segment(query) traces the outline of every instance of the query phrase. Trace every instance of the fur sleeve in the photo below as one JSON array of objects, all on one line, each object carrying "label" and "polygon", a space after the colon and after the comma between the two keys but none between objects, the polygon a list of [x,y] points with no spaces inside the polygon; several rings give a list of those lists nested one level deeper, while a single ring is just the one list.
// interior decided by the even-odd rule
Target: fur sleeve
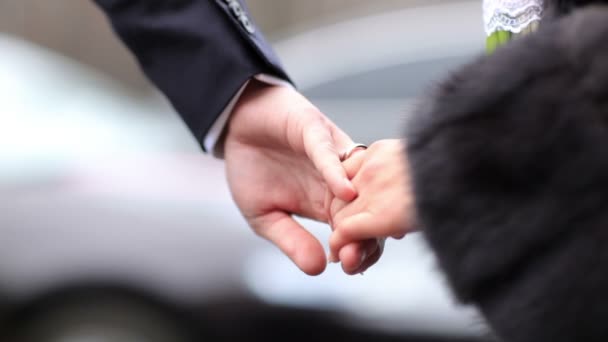
[{"label": "fur sleeve", "polygon": [[461,301],[477,305],[497,335],[510,342],[608,341],[608,261],[608,10],[603,7],[590,7],[542,26],[537,33],[514,41],[490,56],[484,56],[457,71],[435,89],[419,108],[406,130],[407,152],[411,167],[419,223],[450,285]]}]

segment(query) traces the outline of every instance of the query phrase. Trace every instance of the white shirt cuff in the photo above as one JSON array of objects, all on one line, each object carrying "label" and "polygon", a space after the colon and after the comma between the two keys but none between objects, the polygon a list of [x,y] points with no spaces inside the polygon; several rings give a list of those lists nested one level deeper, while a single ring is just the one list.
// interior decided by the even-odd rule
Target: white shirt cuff
[{"label": "white shirt cuff", "polygon": [[[215,121],[203,140],[204,147],[206,151],[211,152],[212,155],[218,158],[222,158],[221,154],[216,154],[216,148],[225,126],[236,104],[250,80],[247,80],[237,92]],[[271,85],[293,87],[292,84],[284,80],[268,74],[258,74],[253,77],[257,80]]]}]

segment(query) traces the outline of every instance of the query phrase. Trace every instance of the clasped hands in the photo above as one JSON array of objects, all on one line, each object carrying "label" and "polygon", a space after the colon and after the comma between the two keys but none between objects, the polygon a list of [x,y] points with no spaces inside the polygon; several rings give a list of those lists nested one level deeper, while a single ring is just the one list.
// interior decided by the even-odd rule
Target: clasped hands
[{"label": "clasped hands", "polygon": [[414,231],[413,207],[408,173],[404,159],[404,151],[403,140],[394,140],[382,140],[374,143],[367,149],[359,149],[343,162],[345,171],[358,193],[352,201],[345,201],[333,195],[328,191],[326,205],[330,224],[333,230],[329,243],[330,249],[329,262],[341,262],[343,270],[348,274],[361,273],[378,261],[383,251],[385,238],[401,239],[409,232]]},{"label": "clasped hands", "polygon": [[[273,243],[304,272],[316,276],[324,271],[329,261],[341,262],[343,270],[349,274],[361,273],[376,262],[382,254],[384,238],[400,238],[412,229],[411,199],[402,142],[398,140],[388,140],[375,143],[365,150],[357,151],[342,162],[339,153],[353,145],[353,141],[304,97],[292,88],[265,85],[253,80],[242,95],[233,112],[225,134],[224,151],[227,178],[232,196],[244,217],[255,233]],[[329,257],[320,242],[293,217],[298,216],[329,223],[333,230],[330,239]]]}]

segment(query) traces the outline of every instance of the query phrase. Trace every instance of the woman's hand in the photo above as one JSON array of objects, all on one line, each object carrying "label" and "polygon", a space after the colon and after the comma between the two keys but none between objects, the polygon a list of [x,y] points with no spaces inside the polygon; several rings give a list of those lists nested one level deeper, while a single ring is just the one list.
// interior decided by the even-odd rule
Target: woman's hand
[{"label": "woman's hand", "polygon": [[[413,200],[408,170],[405,159],[404,144],[402,140],[383,140],[373,144],[366,150],[358,152],[348,159],[343,164],[348,176],[358,192],[358,196],[350,202],[336,198],[332,198],[329,208],[332,226],[334,230],[330,238],[330,258],[341,261],[344,271],[349,274],[361,273],[374,264],[381,256],[385,239],[390,237],[399,239],[414,230]],[[352,242],[362,242],[356,245]]]}]

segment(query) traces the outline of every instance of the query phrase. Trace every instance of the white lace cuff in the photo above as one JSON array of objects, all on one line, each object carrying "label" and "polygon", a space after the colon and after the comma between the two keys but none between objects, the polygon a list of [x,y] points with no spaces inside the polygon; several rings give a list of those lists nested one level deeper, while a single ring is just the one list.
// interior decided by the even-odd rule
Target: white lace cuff
[{"label": "white lace cuff", "polygon": [[544,6],[542,0],[483,0],[483,11],[485,26],[485,31],[488,36],[495,32],[500,30],[505,31],[509,31],[515,33],[519,33],[532,23],[541,20]]}]

